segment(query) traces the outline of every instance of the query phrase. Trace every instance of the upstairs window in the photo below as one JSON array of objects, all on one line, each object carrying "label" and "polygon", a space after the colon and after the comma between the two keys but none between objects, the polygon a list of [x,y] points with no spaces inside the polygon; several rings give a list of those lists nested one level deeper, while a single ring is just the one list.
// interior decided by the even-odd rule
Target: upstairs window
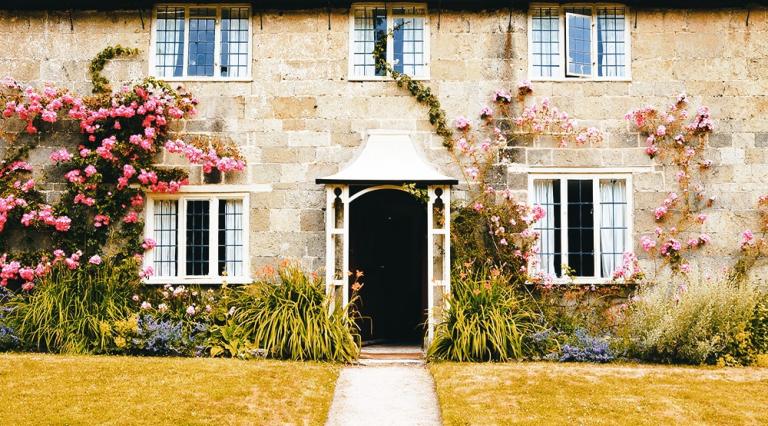
[{"label": "upstairs window", "polygon": [[568,6],[540,5],[530,8],[529,35],[529,53],[530,75],[532,79],[555,79],[577,78],[614,80],[628,79],[630,66],[628,24],[626,17],[626,8],[622,6]]},{"label": "upstairs window", "polygon": [[247,282],[249,271],[247,255],[248,239],[248,196],[235,194],[217,195],[188,194],[158,198],[148,197],[146,229],[145,236],[155,240],[156,246],[145,255],[145,266],[151,266],[155,274],[147,280],[151,283],[174,283],[185,282],[205,284],[223,282],[225,275],[228,282]]},{"label": "upstairs window", "polygon": [[426,5],[421,5],[390,3],[367,3],[353,5],[351,11],[349,79],[354,80],[378,79],[386,78],[385,70],[376,68],[373,52],[377,44],[391,33],[392,37],[386,40],[386,58],[395,70],[415,78],[425,79],[429,77],[428,61],[429,57],[429,36]]},{"label": "upstairs window", "polygon": [[250,74],[251,28],[251,10],[249,6],[239,5],[215,6],[211,5],[193,6],[170,6],[158,6],[155,10],[155,29],[153,33],[151,70],[154,76],[169,79],[177,78],[182,79],[229,78],[236,79],[248,78]]},{"label": "upstairs window", "polygon": [[565,176],[532,176],[532,201],[543,208],[547,215],[533,226],[540,236],[538,244],[539,257],[538,270],[562,279],[567,275],[566,266],[574,276],[589,279],[609,280],[616,269],[622,265],[624,253],[633,249],[630,240],[631,231],[630,186],[629,178],[624,176],[609,176],[569,175]]}]

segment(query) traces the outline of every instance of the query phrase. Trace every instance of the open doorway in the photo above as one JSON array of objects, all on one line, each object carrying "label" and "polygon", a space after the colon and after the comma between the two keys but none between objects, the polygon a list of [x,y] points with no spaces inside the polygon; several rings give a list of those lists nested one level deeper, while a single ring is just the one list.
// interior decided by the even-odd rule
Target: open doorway
[{"label": "open doorway", "polygon": [[410,194],[396,189],[380,189],[363,195],[350,204],[349,253],[350,271],[360,270],[364,272],[363,286],[359,294],[358,308],[363,317],[360,321],[363,343],[410,344],[422,345],[427,306],[427,288],[426,206]]}]

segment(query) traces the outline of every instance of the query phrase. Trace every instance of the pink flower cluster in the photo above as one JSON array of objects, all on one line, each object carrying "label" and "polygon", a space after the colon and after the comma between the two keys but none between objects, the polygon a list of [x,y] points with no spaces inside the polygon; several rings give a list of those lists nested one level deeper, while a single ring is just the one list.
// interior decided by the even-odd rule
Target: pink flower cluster
[{"label": "pink flower cluster", "polygon": [[69,230],[71,225],[71,219],[66,216],[56,216],[53,212],[53,208],[49,205],[40,205],[37,209],[28,211],[22,215],[21,222],[25,227],[28,227],[39,223],[54,227],[58,232],[65,232]]},{"label": "pink flower cluster", "polygon": [[612,275],[612,280],[622,280],[625,282],[635,282],[642,278],[643,274],[639,265],[639,261],[636,255],[630,252],[624,252],[622,259],[622,264],[618,266]]},{"label": "pink flower cluster", "polygon": [[191,163],[198,164],[202,164],[204,173],[209,173],[215,168],[221,172],[242,171],[245,167],[245,163],[241,160],[226,156],[220,157],[214,149],[209,149],[206,151],[180,140],[170,140],[165,143],[165,149],[171,153],[182,153]]}]

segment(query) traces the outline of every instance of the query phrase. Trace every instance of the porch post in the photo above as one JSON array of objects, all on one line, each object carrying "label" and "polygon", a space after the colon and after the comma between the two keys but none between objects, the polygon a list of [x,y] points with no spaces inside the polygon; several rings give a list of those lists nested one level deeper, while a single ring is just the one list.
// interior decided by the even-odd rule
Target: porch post
[{"label": "porch post", "polygon": [[332,311],[338,306],[343,307],[347,305],[349,298],[348,287],[349,255],[348,251],[349,237],[349,185],[326,185],[326,267],[325,280],[327,293],[333,296],[331,307]]},{"label": "porch post", "polygon": [[450,186],[429,185],[428,190],[429,198],[427,208],[427,249],[428,319],[427,343],[432,341],[436,324],[442,320],[448,301],[447,297],[450,292]]}]

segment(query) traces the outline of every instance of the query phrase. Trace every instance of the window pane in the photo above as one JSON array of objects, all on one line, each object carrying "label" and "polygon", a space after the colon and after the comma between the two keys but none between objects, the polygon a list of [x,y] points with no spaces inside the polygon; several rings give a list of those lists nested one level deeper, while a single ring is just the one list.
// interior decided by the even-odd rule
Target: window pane
[{"label": "window pane", "polygon": [[209,275],[209,232],[210,228],[209,201],[205,200],[187,201],[186,223],[187,227],[186,234],[186,275]]},{"label": "window pane", "polygon": [[625,13],[624,8],[618,7],[613,7],[609,8],[597,8],[597,44],[598,76],[620,77],[624,77],[626,73],[624,57],[625,57]]},{"label": "window pane", "polygon": [[240,276],[244,275],[243,266],[243,202],[240,200],[223,200],[219,202],[219,222],[218,273],[226,272],[228,276]]},{"label": "window pane", "polygon": [[187,71],[188,76],[214,76],[214,71],[215,22],[216,14],[216,8],[190,8],[189,31],[189,45]]},{"label": "window pane", "polygon": [[242,77],[247,75],[248,64],[249,58],[248,57],[250,12],[249,7],[224,7],[221,11],[221,76],[226,77]]},{"label": "window pane", "polygon": [[177,201],[173,200],[163,200],[161,201],[155,201],[154,206],[153,221],[154,233],[153,237],[156,242],[156,246],[153,251],[153,262],[154,272],[156,276],[172,277],[177,275],[177,224],[178,220],[177,209]]},{"label": "window pane", "polygon": [[380,70],[376,69],[373,54],[376,42],[386,37],[386,9],[379,7],[360,7],[355,9],[354,16],[354,26],[353,73],[357,76],[382,76],[386,74],[384,70]]},{"label": "window pane", "polygon": [[534,189],[533,200],[534,204],[539,205],[546,211],[546,216],[534,225],[534,229],[539,233],[540,237],[538,242],[540,265],[539,269],[544,272],[557,276],[562,276],[561,223],[561,211],[560,180],[536,180],[534,183]]},{"label": "window pane", "polygon": [[426,12],[423,8],[410,7],[406,8],[397,8],[393,9],[393,28],[395,29],[393,33],[393,65],[395,70],[412,76],[416,76],[424,70],[424,25]]},{"label": "window pane", "polygon": [[576,276],[594,276],[594,213],[592,180],[567,180],[568,214],[568,265],[573,269]]},{"label": "window pane", "polygon": [[567,38],[566,42],[567,60],[567,71],[568,75],[577,76],[591,76],[592,72],[591,63],[591,15],[572,13],[566,13],[566,18]]},{"label": "window pane", "polygon": [[184,8],[180,7],[158,7],[157,12],[157,17],[155,66],[155,70],[158,76],[163,77],[175,77],[182,76],[183,72],[184,26]]},{"label": "window pane", "polygon": [[557,76],[559,72],[560,62],[559,51],[560,53],[559,38],[559,13],[557,8],[533,8],[532,13],[532,54],[531,59],[532,63],[533,75],[537,77],[550,77]]},{"label": "window pane", "polygon": [[611,277],[614,271],[621,266],[623,253],[628,251],[626,238],[628,226],[627,215],[627,201],[626,184],[624,180],[601,180],[600,185],[600,215],[601,277]]}]

